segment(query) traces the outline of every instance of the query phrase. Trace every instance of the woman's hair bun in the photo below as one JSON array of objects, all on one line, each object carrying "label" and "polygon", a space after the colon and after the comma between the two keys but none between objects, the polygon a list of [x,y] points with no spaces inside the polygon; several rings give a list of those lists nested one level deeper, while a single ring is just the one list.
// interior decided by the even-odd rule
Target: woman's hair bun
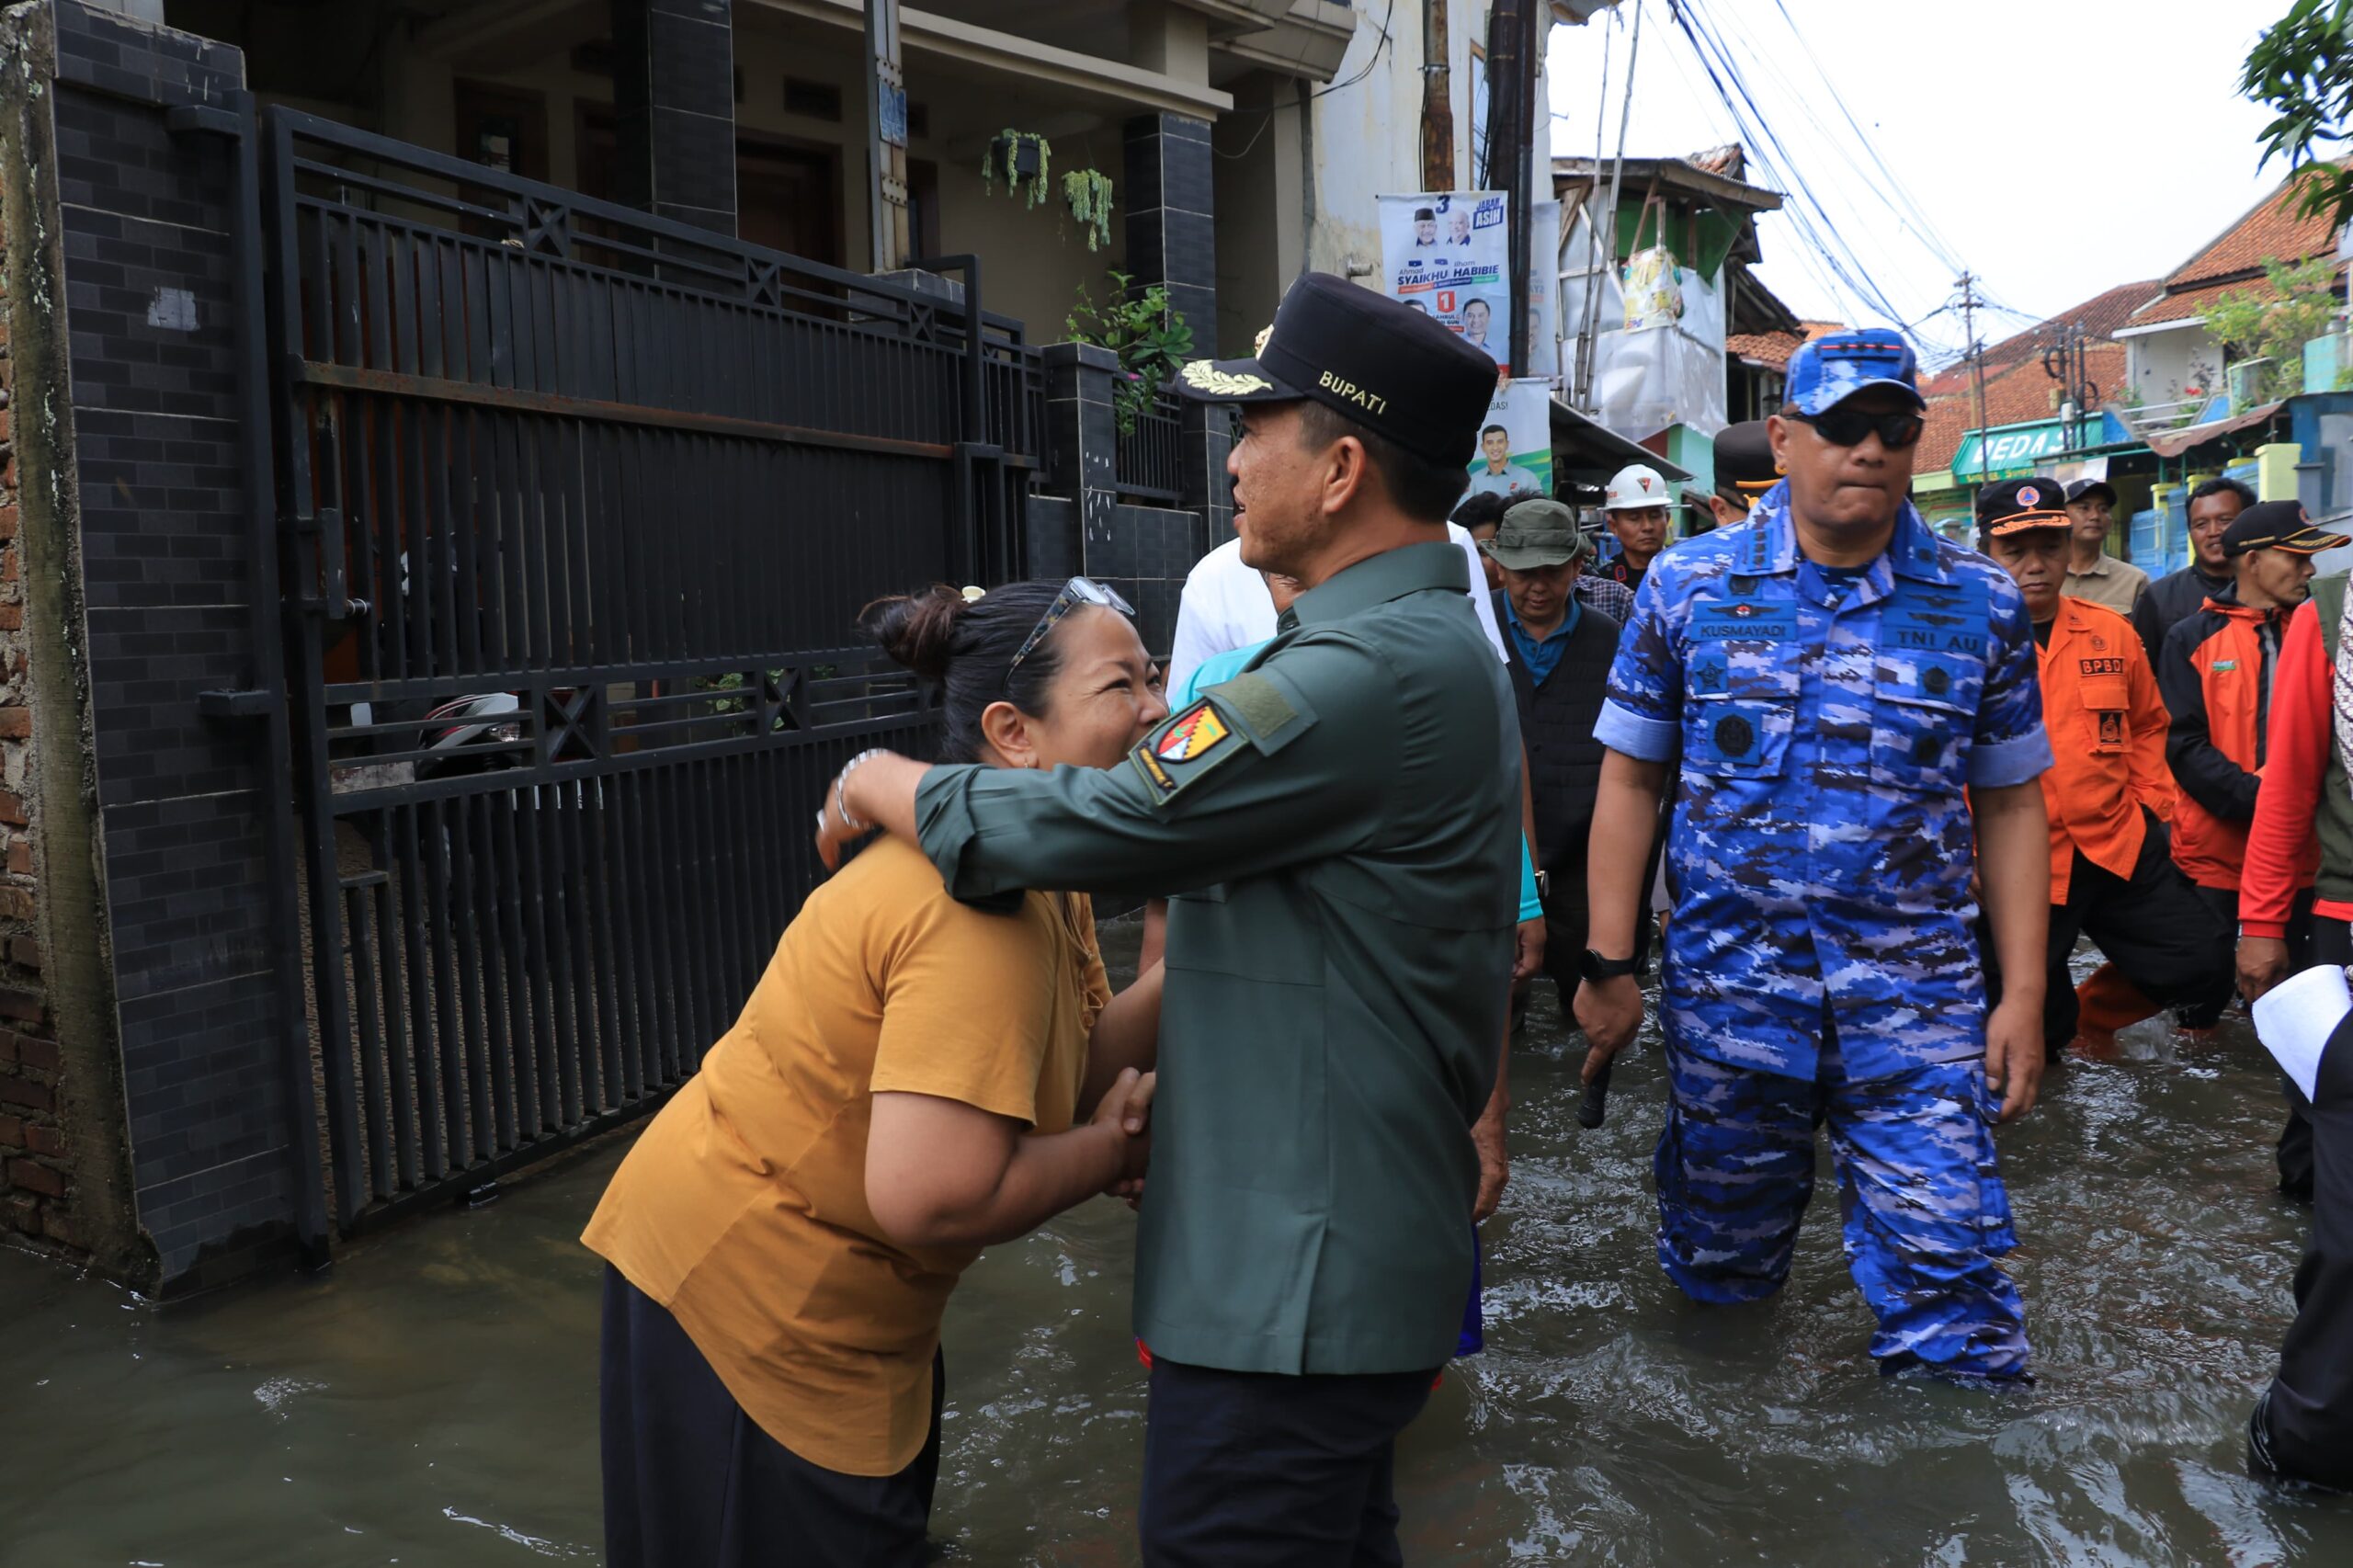
[{"label": "woman's hair bun", "polygon": [[965,598],[953,587],[940,584],[920,594],[885,597],[870,604],[860,617],[861,625],[892,659],[928,682],[940,683],[946,679],[957,620],[965,608]]}]

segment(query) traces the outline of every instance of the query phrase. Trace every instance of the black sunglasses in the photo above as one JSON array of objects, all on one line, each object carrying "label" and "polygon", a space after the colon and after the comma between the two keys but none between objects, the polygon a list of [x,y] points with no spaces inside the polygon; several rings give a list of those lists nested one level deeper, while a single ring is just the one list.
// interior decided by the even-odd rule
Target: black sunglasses
[{"label": "black sunglasses", "polygon": [[1834,407],[1817,415],[1797,415],[1790,416],[1814,428],[1823,439],[1836,446],[1850,448],[1860,444],[1868,435],[1877,432],[1883,446],[1891,449],[1909,448],[1919,439],[1925,429],[1925,419],[1917,414],[1899,411],[1876,415],[1842,407]]}]

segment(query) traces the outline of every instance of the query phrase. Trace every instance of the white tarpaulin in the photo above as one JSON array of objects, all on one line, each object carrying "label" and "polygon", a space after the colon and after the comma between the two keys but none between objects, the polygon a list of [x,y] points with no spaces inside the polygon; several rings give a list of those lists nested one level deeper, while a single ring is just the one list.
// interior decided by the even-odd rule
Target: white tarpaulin
[{"label": "white tarpaulin", "polygon": [[1628,331],[1625,269],[1600,262],[1602,250],[1585,208],[1569,214],[1569,230],[1561,246],[1560,315],[1564,335],[1559,357],[1563,381],[1574,389],[1578,379],[1578,335],[1588,323],[1596,328],[1593,368],[1582,404],[1607,428],[1630,439],[1642,440],[1677,422],[1711,437],[1727,424],[1725,355],[1726,301],[1716,285],[1686,265],[1676,267],[1674,285],[1680,309],[1641,312],[1642,329]]},{"label": "white tarpaulin", "polygon": [[[1596,340],[1594,374],[1586,399],[1597,420],[1614,433],[1638,441],[1678,422],[1711,437],[1727,424],[1724,355],[1724,306],[1721,292],[1688,267],[1676,271],[1683,309],[1671,324],[1656,324],[1638,331],[1603,330]],[[1603,327],[1623,319],[1620,279],[1604,273],[1605,297],[1598,302]],[[1588,275],[1563,279],[1563,300],[1579,301],[1595,279]],[[1564,369],[1574,375],[1574,345],[1564,350]]]},{"label": "white tarpaulin", "polygon": [[1451,192],[1381,196],[1377,199],[1382,250],[1382,287],[1392,298],[1426,312],[1486,352],[1503,371],[1508,369],[1512,292],[1505,282],[1509,270],[1506,196],[1496,192]]}]

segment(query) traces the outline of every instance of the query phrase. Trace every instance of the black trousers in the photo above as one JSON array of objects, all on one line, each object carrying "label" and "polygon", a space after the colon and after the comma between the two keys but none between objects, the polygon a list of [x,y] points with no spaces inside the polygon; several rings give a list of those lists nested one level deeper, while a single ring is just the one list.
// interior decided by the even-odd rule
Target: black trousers
[{"label": "black trousers", "polygon": [[2077,1033],[2080,1012],[2068,964],[2078,937],[2088,935],[2107,960],[2153,1002],[2180,1011],[2191,1027],[2211,1027],[2231,998],[2235,982],[2235,915],[2226,926],[2175,863],[2165,827],[2151,816],[2143,844],[2129,878],[2118,876],[2075,852],[2066,903],[2052,907],[2046,955],[2045,1042],[2050,1051],[2063,1051]]},{"label": "black trousers", "polygon": [[[1543,901],[1547,945],[1540,974],[1555,985],[1563,1016],[1574,1028],[1574,998],[1581,982],[1581,958],[1589,944],[1587,860],[1585,845],[1579,843],[1571,853],[1553,857],[1554,864],[1548,872],[1549,892]],[[1666,818],[1663,817],[1652,848],[1644,880],[1643,904],[1635,923],[1634,960],[1646,968],[1656,923],[1649,911],[1648,901],[1665,849]],[[1517,1028],[1532,980],[1515,991],[1514,1024]]]},{"label": "black trousers", "polygon": [[[2286,1336],[2279,1371],[2258,1402],[2249,1424],[2250,1465],[2256,1472],[2353,1491],[2353,1018],[2340,1025],[2323,1056],[2310,1108],[2315,1187],[2311,1238],[2293,1281],[2298,1312]],[[2321,922],[2337,926],[2342,938],[2345,922]],[[2322,953],[2316,961],[2338,961]]]},{"label": "black trousers", "polygon": [[1141,1516],[1142,1554],[1147,1568],[1395,1568],[1403,1562],[1393,1491],[1393,1442],[1428,1400],[1435,1372],[1299,1376],[1225,1371],[1154,1358],[1151,1376]]},{"label": "black trousers", "polygon": [[748,1418],[675,1318],[608,1266],[605,1283],[600,1376],[600,1423],[608,1568],[914,1568],[926,1561],[926,1536],[938,1466],[945,1376],[936,1360],[931,1432],[923,1452],[896,1476],[863,1477],[831,1471],[795,1455]]},{"label": "black trousers", "polygon": [[[2299,894],[2288,929],[2289,974],[2322,963],[2353,964],[2353,938],[2345,921],[2316,918],[2311,913],[2313,893],[2309,888]],[[2282,1073],[2280,1080],[2289,1108],[2287,1122],[2278,1142],[2276,1157],[2280,1192],[2300,1201],[2310,1201],[2313,1196],[2314,1173],[2312,1128],[2308,1116],[2308,1103],[2292,1081]],[[2239,896],[2234,890],[2200,887],[2199,892],[2228,923],[2236,938]]]}]

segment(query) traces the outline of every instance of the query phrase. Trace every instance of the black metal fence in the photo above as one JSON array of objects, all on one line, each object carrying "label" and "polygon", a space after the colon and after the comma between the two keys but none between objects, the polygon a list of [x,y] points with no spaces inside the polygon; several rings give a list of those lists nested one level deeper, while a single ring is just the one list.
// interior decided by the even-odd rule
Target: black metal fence
[{"label": "black metal fence", "polygon": [[873,597],[933,580],[995,582],[1021,570],[1019,517],[1043,419],[1042,379],[1017,324],[880,281],[813,265],[289,111],[271,111],[267,156],[278,485],[289,548],[289,634],[316,1056],[338,1228],[491,1175],[645,1107],[726,1029],[815,873],[808,826],[824,780],[866,744],[921,748],[930,727],[911,684],[855,642],[854,613]]},{"label": "black metal fence", "polygon": [[1133,433],[1119,436],[1116,444],[1115,477],[1118,493],[1132,500],[1174,504],[1180,500],[1183,446],[1177,403],[1175,393],[1162,388],[1149,409],[1138,414]]}]

